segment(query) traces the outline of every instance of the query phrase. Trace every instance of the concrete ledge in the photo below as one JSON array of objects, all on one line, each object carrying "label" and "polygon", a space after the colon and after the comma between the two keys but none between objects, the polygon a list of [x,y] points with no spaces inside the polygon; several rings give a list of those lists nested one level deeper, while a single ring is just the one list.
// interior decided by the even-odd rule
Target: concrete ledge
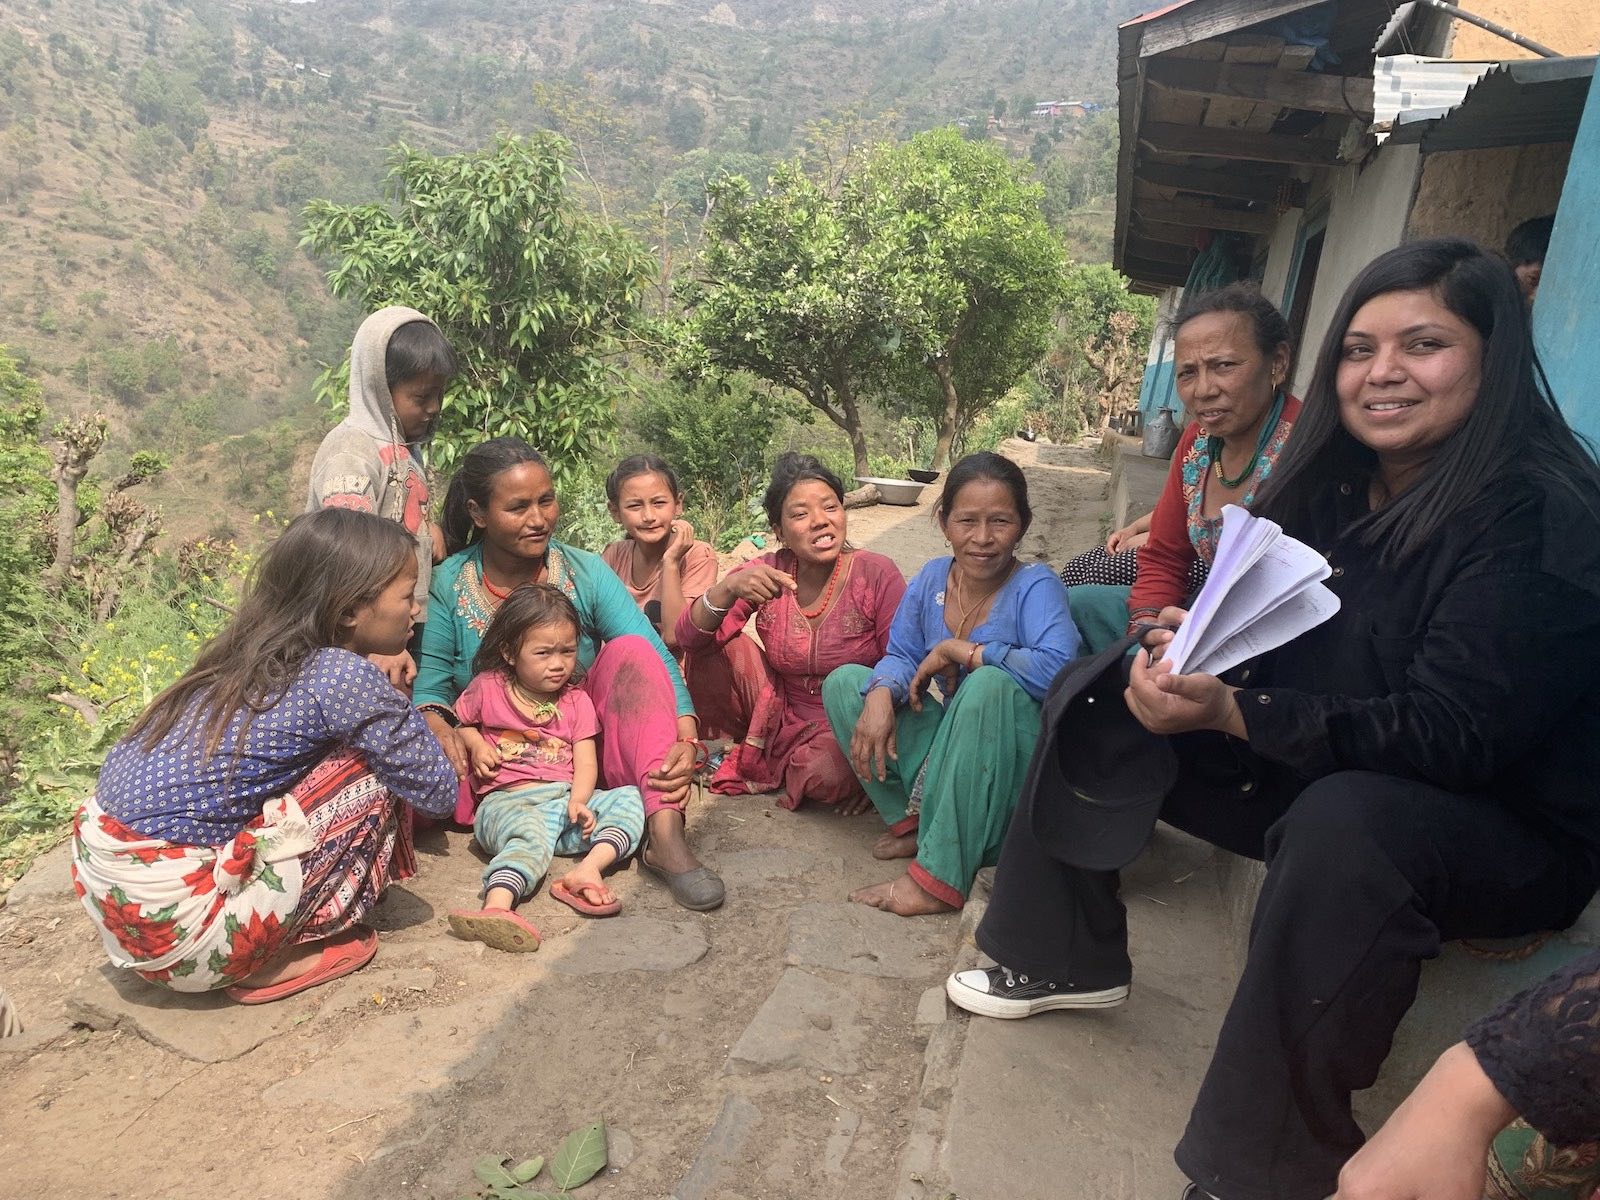
[{"label": "concrete ledge", "polygon": [[1135,517],[1152,510],[1164,487],[1170,463],[1166,460],[1146,457],[1141,453],[1139,441],[1119,436],[1112,446],[1112,469],[1109,487],[1109,503],[1113,528],[1121,528]]},{"label": "concrete ledge", "polygon": [[[1370,1131],[1383,1121],[1446,1048],[1459,1040],[1467,1026],[1508,998],[1600,943],[1600,903],[1597,899],[1570,930],[1555,934],[1529,953],[1535,939],[1506,942],[1447,943],[1437,958],[1424,963],[1417,1000],[1399,1027],[1392,1050],[1375,1087],[1356,1096],[1356,1115]],[[1218,851],[1218,881],[1222,899],[1227,966],[1235,980],[1242,968],[1248,945],[1251,920],[1266,872],[1261,862]]]}]

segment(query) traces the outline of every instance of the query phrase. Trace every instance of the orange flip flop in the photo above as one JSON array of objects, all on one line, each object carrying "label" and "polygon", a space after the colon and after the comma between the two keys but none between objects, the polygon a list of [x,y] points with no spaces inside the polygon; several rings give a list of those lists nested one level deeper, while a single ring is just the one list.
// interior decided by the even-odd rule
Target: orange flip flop
[{"label": "orange flip flop", "polygon": [[242,1005],[254,1005],[277,1001],[350,974],[369,963],[378,951],[378,935],[375,929],[357,925],[354,939],[336,943],[331,941],[324,945],[316,965],[303,974],[282,982],[261,987],[234,986],[225,989],[225,995]]},{"label": "orange flip flop", "polygon": [[568,885],[563,878],[550,883],[548,891],[551,898],[568,906],[581,915],[592,917],[604,917],[614,915],[621,910],[621,902],[615,899],[605,903],[597,903],[586,898],[582,892],[594,889],[597,885],[585,884],[581,889],[575,889]]},{"label": "orange flip flop", "polygon": [[533,924],[512,910],[496,909],[456,910],[448,914],[448,922],[453,932],[460,938],[481,941],[493,948],[507,952],[535,952],[541,944],[541,935]]}]

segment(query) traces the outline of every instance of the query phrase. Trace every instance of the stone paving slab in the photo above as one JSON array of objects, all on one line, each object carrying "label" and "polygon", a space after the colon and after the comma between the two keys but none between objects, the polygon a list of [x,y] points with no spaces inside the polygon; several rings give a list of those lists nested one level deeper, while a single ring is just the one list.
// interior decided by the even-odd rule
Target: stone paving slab
[{"label": "stone paving slab", "polygon": [[303,1072],[277,1082],[261,1093],[264,1105],[298,1109],[317,1102],[355,1116],[392,1107],[475,1076],[500,1053],[497,1038],[481,1034],[486,1013],[500,1009],[498,1003],[480,1001],[442,1008],[364,1016],[350,1037],[317,1057]]},{"label": "stone paving slab", "polygon": [[[951,1020],[934,1029],[924,1087],[924,1114],[942,1113],[935,1144],[908,1147],[898,1194],[904,1200],[943,1200],[947,1193],[973,1200],[1175,1200],[1185,1183],[1171,1158],[1210,1055],[1232,986],[1223,964],[1224,927],[1214,859],[1188,838],[1163,831],[1161,843],[1129,872],[1123,896],[1128,904],[1135,975],[1132,997],[1120,1008],[1090,1012],[1054,1012],[1012,1022],[968,1016],[951,1006]],[[978,953],[969,944],[961,968]]]},{"label": "stone paving slab", "polygon": [[725,1070],[731,1074],[805,1067],[833,1074],[850,1074],[859,1070],[861,1052],[866,1044],[867,1030],[862,1024],[857,997],[827,980],[794,967],[785,970],[776,987],[756,1013],[729,1053]]},{"label": "stone paving slab", "polygon": [[71,844],[69,840],[54,848],[34,862],[24,876],[13,885],[5,897],[6,907],[12,908],[39,903],[68,903],[76,900],[70,874]]},{"label": "stone paving slab", "polygon": [[797,907],[789,918],[788,964],[887,978],[918,979],[942,973],[947,955],[952,918],[922,917],[907,919],[862,904],[820,902]]},{"label": "stone paving slab", "polygon": [[151,1044],[197,1062],[220,1062],[237,1058],[270,1039],[288,1031],[319,1005],[315,990],[277,1003],[254,1006],[240,1005],[219,993],[190,995],[164,990],[106,964],[82,975],[62,1005],[68,1020],[98,1030],[122,1029],[135,1034]]},{"label": "stone paving slab", "polygon": [[843,858],[822,856],[797,849],[778,847],[735,851],[717,857],[716,869],[731,893],[748,889],[759,889],[808,878],[843,876]]},{"label": "stone paving slab", "polygon": [[735,1094],[725,1098],[716,1120],[703,1142],[691,1167],[673,1193],[674,1200],[708,1200],[713,1196],[724,1197],[728,1194],[721,1184],[722,1175],[743,1157],[746,1144],[761,1120],[760,1110],[746,1098]]},{"label": "stone paving slab", "polygon": [[551,970],[568,975],[608,974],[631,971],[669,972],[698,962],[709,951],[706,935],[698,925],[687,921],[673,922],[651,917],[620,916],[584,923],[582,938],[566,938],[545,944],[541,958]]}]

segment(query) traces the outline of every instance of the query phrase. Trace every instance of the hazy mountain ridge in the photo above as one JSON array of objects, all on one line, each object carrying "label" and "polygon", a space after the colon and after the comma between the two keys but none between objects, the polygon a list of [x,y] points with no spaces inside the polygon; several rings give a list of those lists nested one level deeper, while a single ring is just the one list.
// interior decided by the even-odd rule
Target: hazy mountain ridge
[{"label": "hazy mountain ridge", "polygon": [[[1134,0],[868,0],[791,5],[774,0],[320,0],[305,4],[235,0],[10,0],[0,15],[0,226],[8,253],[0,300],[13,319],[0,341],[24,352],[56,412],[97,406],[111,410],[124,447],[138,442],[181,453],[297,412],[304,426],[305,394],[319,359],[338,354],[357,315],[329,298],[317,267],[296,249],[300,207],[314,195],[349,201],[378,197],[385,147],[400,139],[441,153],[483,145],[498,127],[526,131],[549,118],[532,96],[535,83],[578,88],[625,133],[596,172],[615,193],[613,212],[645,212],[674,169],[720,155],[752,171],[790,151],[807,122],[854,108],[869,115],[893,109],[908,131],[966,116],[980,123],[999,100],[1113,97],[1115,24],[1144,6]],[[235,449],[228,494],[246,507],[264,499],[247,477],[281,469]],[[192,473],[186,482],[216,505],[216,486]]]}]

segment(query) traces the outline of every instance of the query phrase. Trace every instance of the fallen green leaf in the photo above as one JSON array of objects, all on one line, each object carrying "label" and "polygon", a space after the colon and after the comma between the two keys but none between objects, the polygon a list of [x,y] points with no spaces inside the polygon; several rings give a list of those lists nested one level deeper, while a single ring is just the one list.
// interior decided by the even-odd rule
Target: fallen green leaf
[{"label": "fallen green leaf", "polygon": [[544,1165],[545,1160],[543,1156],[538,1156],[527,1160],[511,1168],[511,1173],[518,1183],[526,1183],[537,1177]]},{"label": "fallen green leaf", "polygon": [[569,1133],[563,1140],[555,1155],[551,1168],[552,1177],[559,1188],[567,1190],[580,1186],[595,1176],[607,1163],[605,1129],[603,1122],[596,1122],[588,1127]]},{"label": "fallen green leaf", "polygon": [[475,1176],[483,1183],[491,1187],[515,1187],[518,1182],[505,1168],[505,1164],[508,1160],[506,1156],[496,1155],[485,1155],[476,1160],[472,1169]]}]

